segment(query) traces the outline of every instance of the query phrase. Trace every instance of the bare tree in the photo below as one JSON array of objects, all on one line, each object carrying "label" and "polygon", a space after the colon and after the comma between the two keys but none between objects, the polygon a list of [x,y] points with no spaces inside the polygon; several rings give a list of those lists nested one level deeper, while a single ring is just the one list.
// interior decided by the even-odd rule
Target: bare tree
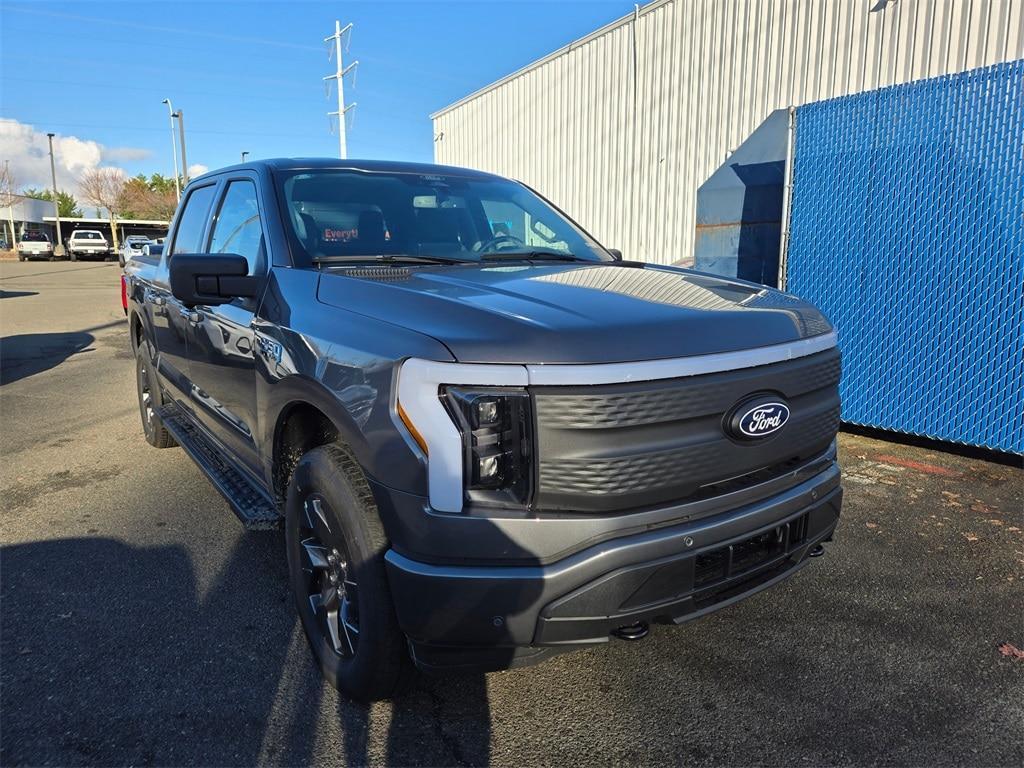
[{"label": "bare tree", "polygon": [[115,251],[119,248],[116,226],[116,218],[121,209],[121,205],[124,197],[123,193],[127,180],[125,174],[119,169],[109,168],[95,168],[85,173],[80,180],[80,196],[89,204],[107,209],[110,222],[112,237],[112,244]]},{"label": "bare tree", "polygon": [[9,170],[9,163],[5,162],[0,170],[0,207],[6,207],[8,210],[9,223],[10,231],[10,240],[8,244],[10,249],[15,249],[17,237],[15,230],[13,208],[18,200],[17,190],[17,181],[14,174]]}]

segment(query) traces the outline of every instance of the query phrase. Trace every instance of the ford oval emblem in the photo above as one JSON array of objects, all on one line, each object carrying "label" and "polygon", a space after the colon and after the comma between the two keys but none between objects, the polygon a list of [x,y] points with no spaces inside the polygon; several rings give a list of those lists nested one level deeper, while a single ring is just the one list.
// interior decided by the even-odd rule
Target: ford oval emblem
[{"label": "ford oval emblem", "polygon": [[728,426],[735,437],[748,440],[766,437],[780,430],[786,423],[790,416],[790,409],[788,405],[778,399],[760,399],[756,401],[748,401],[737,407],[732,418],[729,422]]}]

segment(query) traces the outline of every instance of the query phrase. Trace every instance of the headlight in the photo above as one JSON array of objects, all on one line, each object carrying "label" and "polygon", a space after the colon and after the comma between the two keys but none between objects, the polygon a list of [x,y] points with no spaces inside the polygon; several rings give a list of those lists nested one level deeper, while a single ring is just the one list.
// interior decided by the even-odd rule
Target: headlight
[{"label": "headlight", "polygon": [[470,500],[478,502],[516,503],[523,504],[529,500],[532,476],[531,445],[532,421],[529,396],[525,391],[502,388],[469,388],[449,386],[443,388],[443,399],[463,438],[464,450],[464,486]]},{"label": "headlight", "polygon": [[532,409],[527,391],[528,375],[526,366],[452,363],[410,358],[403,362],[398,372],[397,395],[393,417],[397,425],[421,449],[426,465],[430,506],[439,512],[460,513],[468,501],[475,505],[526,505],[530,501],[534,474],[531,442],[533,429]]}]

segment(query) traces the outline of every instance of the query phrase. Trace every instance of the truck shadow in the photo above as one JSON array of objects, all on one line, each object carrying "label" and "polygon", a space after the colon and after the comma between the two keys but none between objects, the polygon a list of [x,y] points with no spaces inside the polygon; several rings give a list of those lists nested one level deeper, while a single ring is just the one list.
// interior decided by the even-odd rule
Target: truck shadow
[{"label": "truck shadow", "polygon": [[96,339],[93,332],[124,325],[126,320],[120,319],[111,322],[76,331],[13,335],[0,338],[0,386],[24,379],[56,367],[74,355],[91,350],[91,346]]},{"label": "truck shadow", "polygon": [[91,333],[75,332],[28,334],[11,336],[0,339],[0,385],[4,385],[41,373],[59,365],[72,356],[87,350],[96,338]]},{"label": "truck shadow", "polygon": [[490,756],[490,718],[484,676],[422,678],[398,701],[370,706],[352,703],[322,683],[297,622],[288,587],[282,534],[239,534],[237,545],[210,580],[195,571],[192,558],[202,556],[179,545],[137,548],[110,538],[72,538],[9,546],[0,550],[0,610],[3,627],[0,651],[5,683],[0,690],[1,764],[288,765],[336,761],[342,752],[347,765],[387,762],[392,765],[487,764]]}]

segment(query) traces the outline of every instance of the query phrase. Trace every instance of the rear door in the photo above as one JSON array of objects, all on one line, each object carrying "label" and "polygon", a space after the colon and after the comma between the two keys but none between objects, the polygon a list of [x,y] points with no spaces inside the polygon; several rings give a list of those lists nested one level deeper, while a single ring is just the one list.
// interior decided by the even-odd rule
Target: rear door
[{"label": "rear door", "polygon": [[[193,406],[199,419],[209,431],[256,475],[260,475],[260,463],[254,435],[256,431],[256,391],[253,320],[259,299],[238,298],[221,306],[195,306],[190,322],[189,361]],[[268,269],[267,242],[255,176],[244,172],[224,179],[202,253],[231,254],[244,256],[248,260],[249,275],[264,276]]]},{"label": "rear door", "polygon": [[[145,303],[156,348],[156,365],[165,383],[169,385],[175,399],[188,403],[191,391],[188,369],[189,314],[181,303],[171,294],[166,266],[145,290]],[[169,248],[166,263],[170,261],[175,253],[197,253],[205,241],[209,218],[217,187],[215,182],[191,190],[184,201]]]}]

